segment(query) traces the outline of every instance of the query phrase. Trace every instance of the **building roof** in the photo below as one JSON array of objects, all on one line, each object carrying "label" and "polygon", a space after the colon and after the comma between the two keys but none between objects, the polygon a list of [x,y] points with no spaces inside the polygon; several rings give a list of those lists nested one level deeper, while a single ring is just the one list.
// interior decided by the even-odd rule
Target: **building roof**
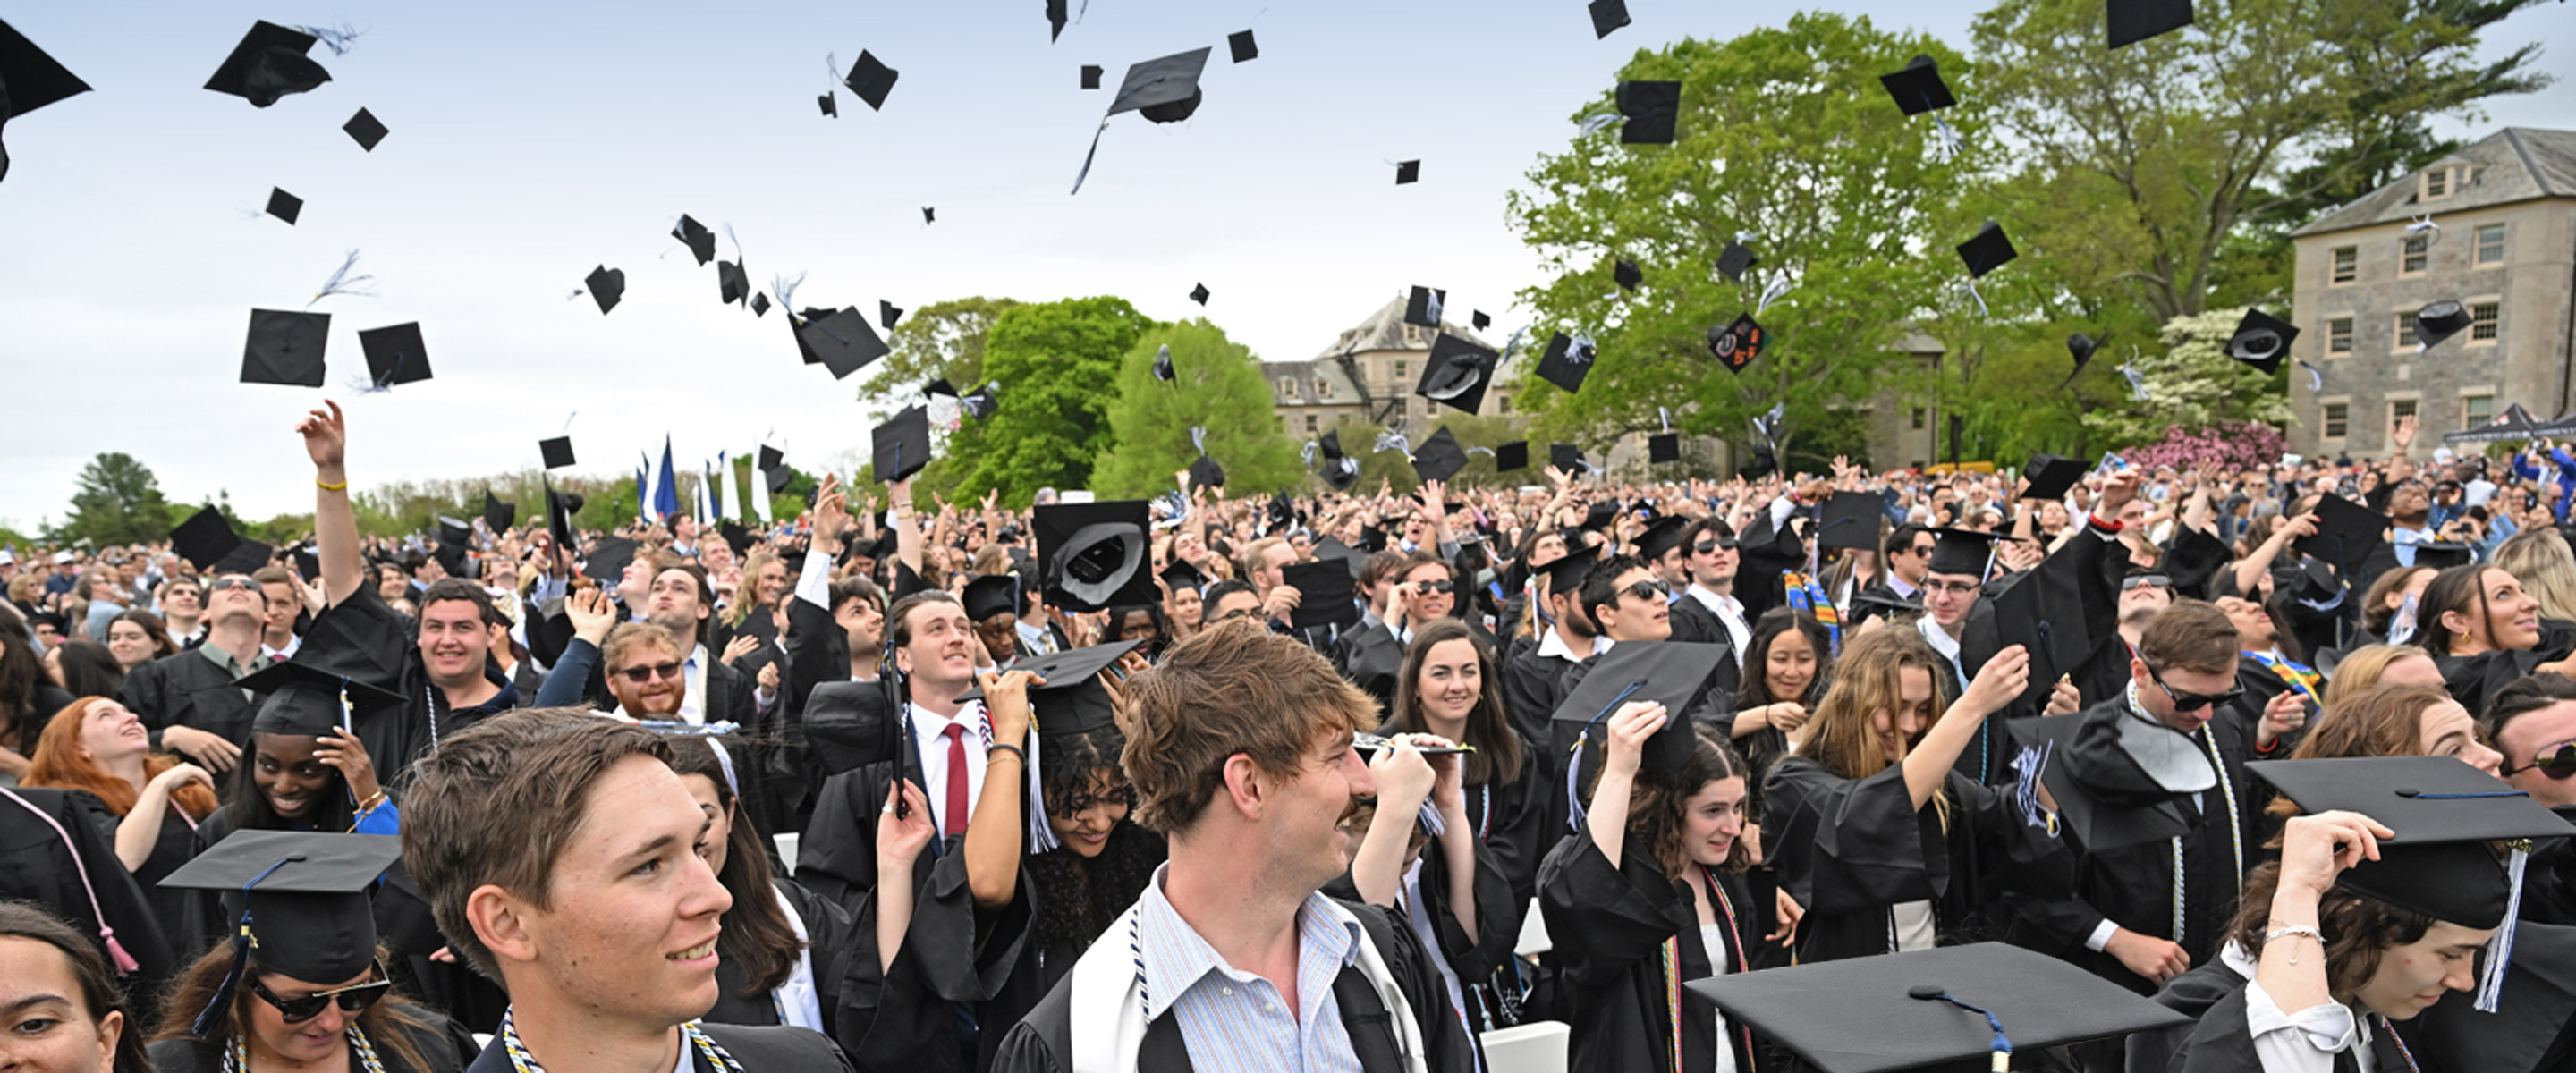
[{"label": "building roof", "polygon": [[[1326,357],[1308,361],[1266,361],[1261,363],[1262,374],[1269,382],[1276,406],[1363,406],[1368,400],[1348,377],[1340,364]],[[1293,387],[1294,391],[1281,391],[1283,383]]]},{"label": "building roof", "polygon": [[[2294,237],[2362,228],[2412,220],[2429,211],[2438,216],[2499,205],[2548,197],[2576,197],[2576,131],[2508,127],[2464,147],[2422,169],[2413,170],[2381,188],[2326,213],[2293,232]],[[2423,171],[2447,164],[2467,164],[2473,168],[2473,178],[2450,196],[2419,204],[2419,178]]]},{"label": "building roof", "polygon": [[[1403,323],[1409,296],[1400,294],[1358,325],[1342,332],[1334,342],[1317,354],[1313,360],[1318,361],[1377,351],[1430,351],[1433,333]],[[1447,321],[1444,317],[1441,321],[1441,331],[1481,345],[1488,345],[1473,334]]]}]

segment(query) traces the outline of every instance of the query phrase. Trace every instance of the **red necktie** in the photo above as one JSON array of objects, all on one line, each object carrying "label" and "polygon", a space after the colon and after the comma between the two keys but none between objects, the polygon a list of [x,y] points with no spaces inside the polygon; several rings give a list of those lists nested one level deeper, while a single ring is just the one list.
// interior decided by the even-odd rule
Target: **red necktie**
[{"label": "red necktie", "polygon": [[967,756],[963,742],[963,724],[952,723],[943,730],[949,741],[945,787],[945,802],[943,814],[944,835],[959,835],[965,832],[969,818],[968,787],[969,776]]}]

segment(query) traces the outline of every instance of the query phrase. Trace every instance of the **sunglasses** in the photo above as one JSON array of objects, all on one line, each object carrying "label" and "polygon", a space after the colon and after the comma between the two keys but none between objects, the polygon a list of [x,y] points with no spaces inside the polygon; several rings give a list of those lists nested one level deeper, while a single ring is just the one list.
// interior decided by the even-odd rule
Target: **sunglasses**
[{"label": "sunglasses", "polygon": [[1716,540],[1699,542],[1692,546],[1697,554],[1713,554],[1722,550],[1732,551],[1738,548],[1738,541],[1732,538],[1721,538]]},{"label": "sunglasses", "polygon": [[2175,690],[2161,679],[2160,673],[2150,668],[2150,679],[2170,698],[2177,712],[2191,712],[2206,707],[2216,707],[2234,703],[2244,695],[2245,690],[2240,687],[2218,694],[2205,695]]},{"label": "sunglasses", "polygon": [[2499,774],[2508,777],[2521,771],[2538,770],[2546,777],[2554,781],[2563,781],[2576,776],[2576,741],[2560,743],[2550,749],[2537,753],[2532,763],[2518,766],[2508,765],[2501,768]]},{"label": "sunglasses", "polygon": [[1416,583],[1417,591],[1424,594],[1440,593],[1445,594],[1454,592],[1456,587],[1454,581],[1442,580],[1436,581]]},{"label": "sunglasses", "polygon": [[214,579],[208,586],[209,592],[221,592],[236,589],[259,590],[258,583],[246,576],[228,576]]},{"label": "sunglasses", "polygon": [[1646,580],[1637,582],[1620,590],[1620,594],[1645,599],[1660,599],[1669,595],[1666,587],[1659,581]]},{"label": "sunglasses", "polygon": [[632,683],[640,685],[657,678],[675,678],[681,675],[681,665],[676,662],[666,662],[656,665],[648,665],[626,668],[618,672]]},{"label": "sunglasses", "polygon": [[353,1014],[361,1013],[383,998],[392,985],[379,964],[373,969],[378,980],[291,999],[283,998],[270,991],[255,980],[248,981],[254,994],[279,1011],[283,1021],[290,1025],[312,1020],[335,1001],[342,1011]]},{"label": "sunglasses", "polygon": [[2123,578],[2120,587],[2123,592],[2132,591],[2141,587],[2156,588],[2166,588],[2171,586],[2170,578],[2159,575],[2141,575]]}]

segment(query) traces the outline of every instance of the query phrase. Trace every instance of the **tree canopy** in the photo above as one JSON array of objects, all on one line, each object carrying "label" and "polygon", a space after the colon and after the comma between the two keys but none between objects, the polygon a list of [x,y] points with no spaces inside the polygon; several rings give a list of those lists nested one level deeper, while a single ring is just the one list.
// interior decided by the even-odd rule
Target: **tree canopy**
[{"label": "tree canopy", "polygon": [[1144,333],[1157,325],[1121,298],[1103,296],[1015,306],[998,315],[986,337],[982,378],[997,382],[998,410],[984,422],[967,421],[952,435],[942,456],[961,464],[955,486],[979,491],[999,490],[1005,502],[1026,504],[1040,487],[1079,488],[1088,486],[1095,462],[1115,440],[1107,416],[1122,362]]},{"label": "tree canopy", "polygon": [[137,459],[121,452],[104,452],[94,457],[78,474],[70,513],[62,525],[47,534],[52,539],[71,542],[86,538],[100,545],[163,540],[175,523],[174,509],[164,496],[152,471]]},{"label": "tree canopy", "polygon": [[[1298,449],[1279,428],[1272,412],[1272,396],[1250,349],[1228,339],[1224,331],[1202,318],[1182,323],[1158,325],[1144,333],[1122,359],[1108,413],[1112,444],[1095,469],[1091,486],[1104,497],[1140,498],[1174,488],[1173,474],[1188,467],[1200,454],[1189,436],[1192,427],[1203,429],[1206,454],[1225,470],[1229,495],[1268,494],[1298,485],[1302,476]],[[1155,379],[1151,368],[1163,346],[1170,347],[1174,378],[1169,384]]]}]

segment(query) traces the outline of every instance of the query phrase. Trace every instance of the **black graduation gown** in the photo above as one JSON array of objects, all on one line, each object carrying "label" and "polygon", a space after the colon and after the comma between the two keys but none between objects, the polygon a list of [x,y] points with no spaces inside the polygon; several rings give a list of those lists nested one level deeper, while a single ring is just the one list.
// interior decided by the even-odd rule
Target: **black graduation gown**
[{"label": "black graduation gown", "polygon": [[[1526,741],[1543,742],[1551,740],[1550,725],[1554,711],[1565,695],[1563,678],[1575,662],[1558,656],[1542,655],[1534,644],[1503,664],[1502,692],[1507,716]],[[1562,769],[1563,757],[1549,757],[1541,765]]]},{"label": "black graduation gown", "polygon": [[2531,650],[2492,650],[2472,656],[2437,654],[2433,657],[2450,694],[2473,714],[2485,712],[2488,699],[2507,685],[2532,673],[2539,664],[2565,659],[2576,646],[2576,624],[2554,619],[2543,619],[2540,642]]},{"label": "black graduation gown", "polygon": [[2023,823],[2006,795],[1951,773],[1945,784],[1952,805],[1946,832],[1932,802],[1916,810],[1897,765],[1860,781],[1836,776],[1805,756],[1791,756],[1775,766],[1765,786],[1771,821],[1763,830],[1764,859],[1772,864],[1780,884],[1806,910],[1797,937],[1798,959],[1805,963],[1893,952],[1893,904],[1929,900],[1938,944],[1953,945],[2003,937],[2007,895],[2062,896],[2063,848],[2043,831]]},{"label": "black graduation gown", "polygon": [[[426,1064],[416,1067],[402,1060],[400,1052],[382,1039],[370,1039],[377,1056],[387,1073],[458,1073],[477,1049],[473,1036],[437,1012],[410,1003],[395,1002],[402,1010],[428,1023],[421,1028],[400,1030],[405,1040],[424,1057]],[[217,1073],[225,1068],[225,1052],[230,1048],[226,1040],[206,1041],[188,1037],[151,1042],[146,1050],[157,1073]],[[367,1073],[354,1047],[349,1049],[347,1069],[352,1073]]]},{"label": "black graduation gown", "polygon": [[[2201,1020],[2170,1059],[2170,1073],[2250,1073],[2262,1070],[2247,1019],[2246,999],[2252,981],[2244,981],[2225,997],[2206,1007]],[[2400,1073],[2415,1066],[2395,1037],[2397,1029],[2377,1014],[2357,1012],[2357,1016],[2368,1018],[2375,1066],[2378,1073]],[[2359,1067],[2348,1051],[2334,1056],[2336,1073],[2351,1073]]]},{"label": "black graduation gown", "polygon": [[[1100,856],[1083,863],[1088,877],[1083,891],[1070,890],[1040,878],[1053,872],[1032,866],[1022,874],[1030,880],[1033,917],[1029,935],[1000,989],[978,1009],[978,1024],[990,1027],[978,1035],[978,1068],[990,1068],[1008,1029],[1025,1017],[1068,972],[1099,935],[1087,925],[1084,934],[1058,934],[1043,925],[1055,908],[1047,904],[1050,898],[1080,898],[1086,900],[1083,916],[1105,928],[1141,896],[1155,869],[1168,857],[1165,839],[1132,823],[1119,823]],[[1074,857],[1068,849],[1050,852]]]},{"label": "black graduation gown", "polygon": [[[132,874],[174,950],[193,951],[205,949],[217,935],[228,933],[218,928],[219,903],[203,891],[160,887],[160,882],[211,844],[174,806],[165,806],[155,843],[142,866]],[[112,848],[123,818],[101,810],[91,817],[92,823],[105,823],[100,832]]]},{"label": "black graduation gown", "polygon": [[[812,974],[825,1033],[829,1034],[834,1023],[844,961],[849,949],[850,916],[835,903],[808,892],[791,880],[779,879],[774,882],[787,907],[805,927]],[[749,1025],[774,1025],[783,1023],[771,991],[754,991],[738,965],[733,960],[720,960],[717,972],[719,995],[716,1005],[700,1018],[704,1022]]]},{"label": "black graduation gown", "polygon": [[[704,1031],[731,1057],[742,1073],[850,1071],[850,1062],[831,1040],[805,1029],[776,1026],[751,1026],[705,1023]],[[513,1065],[497,1036],[466,1068],[468,1073],[513,1073]],[[684,1043],[692,1073],[730,1073],[713,1065],[704,1054]]]},{"label": "black graduation gown", "polygon": [[2426,1069],[2488,1073],[2559,1073],[2576,1068],[2576,928],[2524,922],[2518,927],[2513,958],[2503,983],[2496,1014],[2475,1011],[2473,992],[2450,992],[2416,1019],[2409,1040]]},{"label": "black graduation gown", "polygon": [[355,729],[384,785],[400,787],[410,765],[444,739],[486,718],[525,703],[507,676],[488,663],[484,673],[499,691],[484,703],[468,709],[454,709],[429,679],[418,649],[416,622],[387,606],[372,585],[361,585],[353,594],[317,615],[292,661],[386,689],[404,698],[400,706],[357,718]]},{"label": "black graduation gown", "polygon": [[[1562,1004],[1573,1033],[1567,1069],[1576,1073],[1615,1073],[1669,1069],[1672,1044],[1670,1002],[1679,983],[1713,975],[1700,935],[1695,900],[1685,881],[1668,880],[1642,847],[1630,845],[1615,870],[1587,831],[1578,831],[1559,841],[1543,863],[1540,905],[1562,972]],[[1700,1073],[1715,1068],[1715,1047],[1731,1047],[1738,1071],[1764,1070],[1744,1024],[1731,1024],[1726,1041],[1716,1040],[1717,1006],[1685,988],[1680,993],[1682,1073]],[[1712,881],[1711,903],[1733,908],[1735,920],[1720,919],[1731,974],[1748,971],[1742,937],[1757,934],[1747,892],[1736,877],[1703,873]],[[1668,980],[1662,958],[1665,944],[1674,938],[1681,981]]]},{"label": "black graduation gown", "polygon": [[2167,1069],[2171,1059],[2191,1035],[2199,1019],[2215,1004],[2241,991],[2248,979],[2231,967],[2213,958],[2167,980],[2151,999],[2158,1004],[2194,1018],[2193,1023],[2132,1033],[2119,1042],[2126,1069],[2145,1073],[2161,1073]]},{"label": "black graduation gown", "polygon": [[[143,721],[156,748],[161,747],[162,732],[173,726],[185,726],[215,734],[247,750],[255,706],[240,689],[231,685],[234,678],[200,651],[186,650],[139,664],[127,675],[119,690],[120,701]],[[22,743],[22,750],[33,750],[33,741]]]},{"label": "black graduation gown", "polygon": [[1343,676],[1375,698],[1382,714],[1392,712],[1396,681],[1400,674],[1406,647],[1384,623],[1367,626],[1342,634],[1330,649],[1333,662]]},{"label": "black graduation gown", "polygon": [[1718,616],[1696,597],[1686,591],[1670,603],[1670,641],[1715,644],[1725,647],[1727,658],[1718,675],[1719,688],[1731,697],[1741,689],[1743,654],[1735,652],[1733,635]]},{"label": "black graduation gown", "polygon": [[[0,795],[0,900],[28,900],[47,907],[84,935],[99,939],[103,926],[112,930],[117,944],[139,964],[137,973],[121,980],[131,991],[152,995],[177,966],[176,956],[151,904],[115,853],[112,837],[101,833],[112,829],[115,819],[94,796],[84,791],[38,788],[0,787],[53,820],[50,824],[16,802]],[[97,914],[83,882],[84,874],[96,896]]]},{"label": "black graduation gown", "polygon": [[[1469,1073],[1477,1067],[1475,1050],[1447,999],[1444,983],[1411,930],[1387,908],[1344,903],[1360,919],[1366,938],[1374,943],[1413,1014],[1426,1048],[1426,1065],[1434,1073]],[[992,1068],[1003,1073],[1070,1073],[1071,1035],[1068,975],[1006,1036]],[[1364,973],[1354,967],[1344,969],[1333,988],[1335,1000],[1364,1073],[1402,1073],[1403,1065],[1389,1010]],[[1186,1073],[1193,1068],[1178,1021],[1167,1012],[1149,1025],[1139,1053],[1138,1068],[1156,1073]]]}]

